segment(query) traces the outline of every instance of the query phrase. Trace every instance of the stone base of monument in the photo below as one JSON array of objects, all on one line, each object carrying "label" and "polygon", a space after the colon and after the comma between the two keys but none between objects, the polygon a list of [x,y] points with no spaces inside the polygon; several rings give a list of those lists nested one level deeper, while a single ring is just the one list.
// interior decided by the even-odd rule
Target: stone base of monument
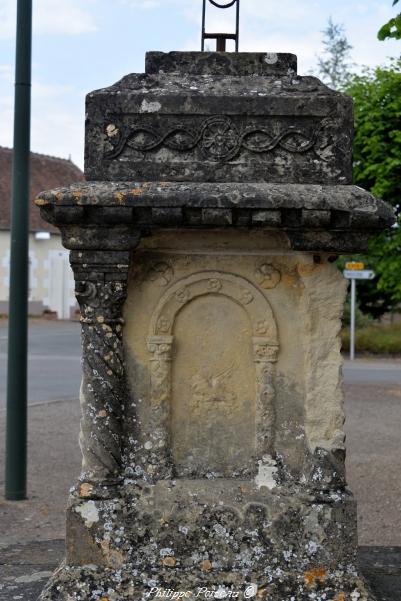
[{"label": "stone base of monument", "polygon": [[[60,567],[40,599],[47,601],[81,599],[107,600],[173,598],[256,598],[274,601],[371,601],[373,597],[357,574],[355,551],[354,500],[347,494],[322,494],[317,496],[295,488],[266,491],[249,481],[230,482],[226,480],[204,483],[203,481],[169,481],[142,488],[128,484],[121,499],[88,501],[72,497],[68,513],[68,530],[73,539],[67,550],[67,566]],[[70,565],[80,559],[81,566]]]},{"label": "stone base of monument", "polygon": [[[124,468],[120,478],[106,487],[84,472],[70,500],[67,515],[66,565],[57,572],[41,599],[48,601],[98,599],[110,601],[164,597],[182,593],[191,598],[256,596],[273,601],[364,601],[373,599],[356,571],[356,504],[344,485],[343,418],[338,335],[345,283],[328,255],[286,251],[279,234],[237,231],[234,239],[228,231],[183,232],[178,236],[173,232],[160,233],[140,243],[128,274],[123,336],[129,394],[125,403]],[[113,444],[113,422],[104,429],[104,419],[111,409],[94,409],[93,384],[85,367],[81,396],[83,414],[82,449],[96,455],[98,463],[109,462]],[[93,345],[99,328],[104,329],[103,313],[98,312],[90,339],[83,338]],[[103,425],[101,445],[91,446],[97,438],[97,420]],[[99,352],[88,361],[101,374]]]}]

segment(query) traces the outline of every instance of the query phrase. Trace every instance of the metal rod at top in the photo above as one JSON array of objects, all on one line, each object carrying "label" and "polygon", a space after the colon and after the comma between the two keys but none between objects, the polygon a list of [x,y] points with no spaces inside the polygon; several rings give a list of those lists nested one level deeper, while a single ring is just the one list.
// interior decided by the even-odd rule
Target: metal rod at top
[{"label": "metal rod at top", "polygon": [[236,5],[236,28],[235,33],[207,33],[205,28],[206,14],[206,0],[203,0],[202,9],[202,27],[201,46],[201,50],[204,51],[205,39],[216,39],[216,51],[226,51],[226,43],[227,39],[233,39],[235,42],[235,52],[238,52],[239,48],[239,20],[240,0],[230,0],[224,3],[217,2],[216,0],[207,0],[215,7],[222,9],[226,9]]}]

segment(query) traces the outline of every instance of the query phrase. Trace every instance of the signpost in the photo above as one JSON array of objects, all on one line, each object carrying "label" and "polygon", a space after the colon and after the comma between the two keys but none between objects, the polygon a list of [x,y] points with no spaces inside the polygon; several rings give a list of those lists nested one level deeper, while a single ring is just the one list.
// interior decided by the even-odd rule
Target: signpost
[{"label": "signpost", "polygon": [[29,192],[31,70],[32,6],[32,0],[17,0],[17,11],[16,61],[15,76],[14,140],[12,176],[11,258],[10,263],[9,328],[8,353],[7,416],[5,495],[7,500],[21,500],[26,498],[27,432],[27,354],[28,298],[28,262]]},{"label": "signpost", "polygon": [[352,261],[345,264],[345,269],[343,272],[344,277],[351,280],[351,299],[350,322],[350,359],[354,361],[355,355],[355,324],[356,302],[356,279],[367,280],[375,278],[375,273],[371,270],[364,270],[365,266],[363,262]]}]

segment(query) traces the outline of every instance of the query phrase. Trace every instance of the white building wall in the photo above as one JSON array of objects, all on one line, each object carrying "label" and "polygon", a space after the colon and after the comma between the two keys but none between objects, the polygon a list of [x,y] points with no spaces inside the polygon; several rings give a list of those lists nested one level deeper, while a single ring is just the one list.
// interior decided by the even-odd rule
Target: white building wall
[{"label": "white building wall", "polygon": [[[30,276],[29,281],[29,313],[39,315],[45,310],[56,311],[58,318],[63,319],[69,318],[75,309],[76,303],[74,295],[74,283],[72,271],[69,265],[68,252],[61,246],[61,236],[57,234],[51,234],[50,239],[44,240],[35,239],[35,235],[31,233],[29,239]],[[8,313],[9,283],[10,241],[10,231],[0,231],[0,313]]]}]

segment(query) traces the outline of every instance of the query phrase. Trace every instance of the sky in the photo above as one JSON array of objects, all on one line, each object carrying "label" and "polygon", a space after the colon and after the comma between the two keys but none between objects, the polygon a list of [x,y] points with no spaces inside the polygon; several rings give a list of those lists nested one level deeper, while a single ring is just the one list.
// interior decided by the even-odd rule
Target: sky
[{"label": "sky", "polygon": [[[33,151],[71,159],[83,169],[84,121],[84,104],[86,92],[113,84],[128,73],[144,71],[144,58],[146,50],[200,50],[201,0],[33,0],[32,116],[31,147]],[[353,48],[351,57],[357,70],[364,64],[373,67],[386,62],[388,57],[401,55],[401,42],[393,41],[379,42],[376,37],[378,28],[396,13],[390,0],[241,0],[240,33],[240,51],[289,52],[297,54],[299,74],[305,74],[316,66],[316,56],[322,49],[322,32],[329,18],[345,27],[347,37]],[[13,121],[16,0],[0,0],[0,146],[13,147]],[[207,31],[230,31],[234,28],[233,11],[214,9],[208,2],[207,17]]]}]

